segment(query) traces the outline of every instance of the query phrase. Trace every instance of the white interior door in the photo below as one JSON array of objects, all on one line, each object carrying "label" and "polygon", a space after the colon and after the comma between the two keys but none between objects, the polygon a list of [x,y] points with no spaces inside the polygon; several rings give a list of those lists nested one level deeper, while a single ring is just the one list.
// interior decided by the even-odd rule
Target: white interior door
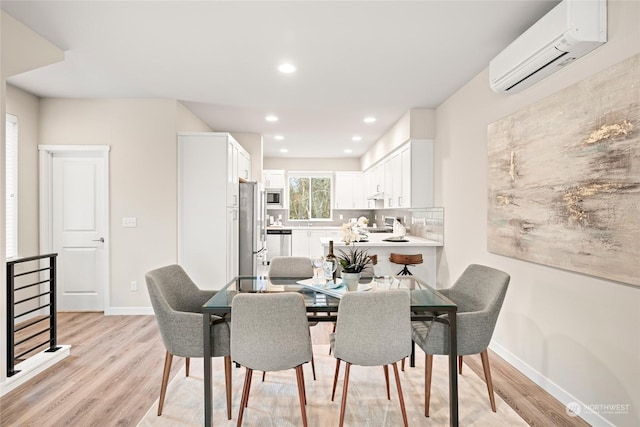
[{"label": "white interior door", "polygon": [[50,181],[44,185],[48,192],[48,210],[45,220],[48,224],[44,231],[46,238],[42,241],[47,243],[51,251],[57,253],[57,302],[59,311],[103,311],[105,306],[105,296],[108,290],[108,271],[109,261],[108,238],[108,158],[102,151],[85,151],[77,148],[76,150],[49,151],[44,157],[45,165],[44,172]]}]

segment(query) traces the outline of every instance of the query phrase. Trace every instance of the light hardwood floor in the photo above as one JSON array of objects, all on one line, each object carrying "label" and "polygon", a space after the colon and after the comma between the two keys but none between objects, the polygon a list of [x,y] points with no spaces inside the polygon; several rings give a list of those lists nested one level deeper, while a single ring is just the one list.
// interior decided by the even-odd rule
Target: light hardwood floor
[{"label": "light hardwood floor", "polygon": [[[165,351],[153,316],[104,316],[100,313],[59,313],[59,343],[72,345],[71,356],[15,390],[0,398],[0,426],[135,426],[158,397]],[[581,419],[568,417],[562,404],[553,398],[492,352],[490,356],[495,391],[531,426],[588,426]],[[321,324],[311,328],[313,343],[325,344],[331,324]],[[469,375],[473,371],[483,377],[479,356],[465,357],[464,374]],[[184,363],[184,359],[174,358],[172,376]]]}]

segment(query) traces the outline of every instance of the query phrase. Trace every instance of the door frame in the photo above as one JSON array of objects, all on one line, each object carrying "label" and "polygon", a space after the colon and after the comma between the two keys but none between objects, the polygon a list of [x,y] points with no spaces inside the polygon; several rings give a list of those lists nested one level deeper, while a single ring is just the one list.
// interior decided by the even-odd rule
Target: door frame
[{"label": "door frame", "polygon": [[79,156],[85,155],[89,157],[101,158],[103,162],[104,198],[102,202],[104,223],[104,235],[106,239],[104,245],[107,266],[103,292],[103,309],[106,314],[110,305],[110,239],[109,196],[110,192],[109,185],[109,162],[110,146],[104,145],[38,145],[39,157],[39,240],[40,252],[44,254],[53,252],[53,202],[52,198],[53,192],[52,182],[53,164],[53,157],[57,154],[75,154]]}]

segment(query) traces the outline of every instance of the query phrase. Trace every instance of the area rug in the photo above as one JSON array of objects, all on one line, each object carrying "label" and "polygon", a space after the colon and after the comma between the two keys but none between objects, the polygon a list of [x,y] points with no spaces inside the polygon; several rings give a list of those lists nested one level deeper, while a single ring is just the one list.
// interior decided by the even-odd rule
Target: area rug
[{"label": "area rug", "polygon": [[[345,422],[345,426],[358,427],[401,426],[403,422],[392,369],[390,369],[391,400],[387,400],[383,369],[379,367],[363,367],[355,365],[351,367]],[[243,426],[298,426],[302,424],[294,370],[267,373],[265,382],[261,382],[261,372],[254,372],[248,408],[244,411]],[[412,368],[407,365],[404,372],[400,371],[400,375],[409,426],[448,426],[449,422],[447,356],[434,356],[430,417],[424,417],[424,353],[417,350],[416,367]],[[168,387],[162,416],[157,416],[158,400],[153,405],[137,426],[183,427],[203,425],[203,359],[193,359],[189,378],[182,367]],[[314,352],[317,380],[313,380],[310,364],[304,366],[307,391],[307,414],[309,427],[338,426],[344,364],[342,366],[334,403],[330,400],[335,363],[335,359],[328,354],[328,345],[314,345]],[[465,426],[528,426],[496,393],[496,414],[491,411],[486,384],[465,365],[463,374],[459,376],[459,423]],[[213,358],[213,414],[213,426],[236,426],[245,368],[233,368],[232,420],[227,420],[222,358]],[[159,371],[158,391],[160,384],[160,375]]]}]

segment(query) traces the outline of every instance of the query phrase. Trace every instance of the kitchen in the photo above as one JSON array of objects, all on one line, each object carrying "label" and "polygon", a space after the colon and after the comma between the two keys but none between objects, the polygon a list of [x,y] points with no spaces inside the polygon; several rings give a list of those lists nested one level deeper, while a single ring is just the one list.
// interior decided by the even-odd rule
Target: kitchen
[{"label": "kitchen", "polygon": [[[495,336],[498,351],[542,384],[552,384],[562,401],[615,402],[638,401],[631,373],[637,364],[637,345],[628,339],[637,320],[637,289],[605,280],[491,254],[486,250],[487,124],[553,94],[638,53],[637,2],[609,1],[610,40],[607,44],[529,90],[513,96],[498,95],[489,91],[487,62],[472,68],[469,57],[459,52],[455,56],[474,70],[452,91],[423,112],[412,110],[408,115],[425,114],[425,120],[413,120],[414,126],[402,126],[400,144],[414,138],[434,140],[434,203],[446,209],[446,247],[440,248],[436,286],[448,287],[466,264],[476,261],[490,263],[514,273],[514,284],[505,303],[504,322],[500,323]],[[86,99],[50,92],[35,96],[20,88],[18,79],[7,85],[7,109],[27,105],[21,116],[21,134],[32,141],[26,156],[20,156],[24,173],[32,173],[20,182],[33,185],[21,194],[37,194],[37,144],[108,144],[112,146],[111,213],[111,271],[106,314],[137,314],[150,312],[147,295],[129,289],[130,280],[143,281],[143,273],[161,263],[175,262],[179,245],[177,236],[176,131],[206,131],[231,129],[207,124],[192,113],[198,110],[197,102],[184,104],[174,99],[122,99],[103,99],[97,93]],[[279,157],[279,149],[296,138],[285,135],[285,141],[276,141],[277,127],[267,130],[263,138],[253,131],[233,132],[234,137],[250,154],[250,180],[260,180],[262,170],[356,172],[366,171],[399,146],[392,142],[392,132],[379,131],[376,147],[357,158],[345,158],[343,151],[331,152],[315,143],[323,158]],[[412,210],[378,207],[371,209],[335,209],[329,226],[337,227],[352,217],[366,216],[373,222],[381,221],[383,216],[406,217],[413,234]],[[386,16],[366,25],[375,28],[389,28],[389,33],[402,34],[402,28],[423,28],[430,14],[420,13],[418,22],[403,20],[401,29]],[[21,217],[21,224],[37,231],[37,198],[22,198],[32,216]],[[595,319],[589,314],[600,305],[616,306],[617,319]],[[512,24],[523,9],[535,2],[520,2],[508,13],[504,9],[512,6],[503,2],[501,8]],[[475,34],[478,28],[460,24],[461,16],[456,16],[456,25],[436,31],[436,35],[449,34],[452,28],[465,28],[466,34]],[[21,241],[22,249],[38,251],[38,236],[30,232]],[[592,372],[600,372],[608,379],[598,388],[589,386]],[[138,228],[122,228],[122,217],[138,217]],[[320,118],[324,128],[343,123],[338,116]],[[402,62],[390,54],[388,62],[397,74]],[[420,68],[421,82],[411,89],[430,82],[426,70]],[[477,13],[484,28],[493,15]],[[338,106],[347,102],[339,93],[331,97]],[[576,372],[575,355],[581,355],[584,366]],[[340,32],[336,47],[349,38]],[[292,225],[282,211],[283,227]],[[348,137],[339,143],[343,147],[352,143]],[[224,240],[217,222],[216,238]],[[270,82],[273,88],[290,84],[286,83]],[[121,55],[132,60],[146,55]],[[86,28],[101,27],[84,20]],[[559,312],[570,322],[558,322]],[[611,416],[612,422],[623,422],[622,417]],[[391,126],[402,113],[384,124]],[[381,83],[392,79],[383,77],[373,80]],[[122,66],[122,70],[133,70],[133,66]],[[422,45],[430,38],[420,36]],[[51,22],[65,22],[61,16]],[[140,29],[130,39],[136,41]],[[438,61],[429,58],[430,67]],[[203,57],[192,68],[202,65]],[[49,10],[42,16],[53,16]],[[310,221],[314,228],[320,222]],[[346,116],[338,107],[338,115]],[[593,345],[595,339],[603,345]]]}]

